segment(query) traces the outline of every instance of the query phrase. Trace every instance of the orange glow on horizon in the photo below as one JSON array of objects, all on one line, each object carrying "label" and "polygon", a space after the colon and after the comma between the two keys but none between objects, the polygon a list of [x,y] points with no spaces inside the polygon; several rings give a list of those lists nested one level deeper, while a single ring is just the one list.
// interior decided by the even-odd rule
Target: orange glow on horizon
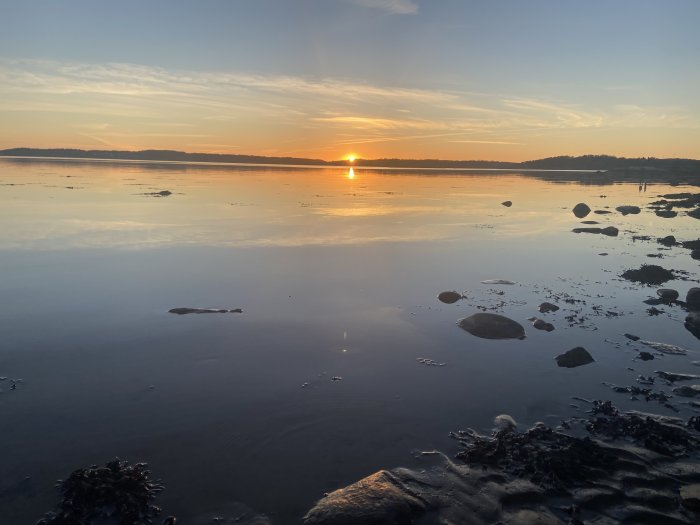
[{"label": "orange glow on horizon", "polygon": [[346,156],[346,160],[351,163],[354,163],[357,158],[356,154],[352,153],[351,153]]}]

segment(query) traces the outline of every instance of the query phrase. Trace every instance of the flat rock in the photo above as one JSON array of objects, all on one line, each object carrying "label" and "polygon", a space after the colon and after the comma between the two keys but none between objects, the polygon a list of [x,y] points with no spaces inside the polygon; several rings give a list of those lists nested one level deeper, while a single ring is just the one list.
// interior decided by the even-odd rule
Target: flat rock
[{"label": "flat rock", "polygon": [[700,379],[700,376],[693,374],[676,373],[661,371],[655,371],[655,374],[661,378],[671,382],[684,381],[695,380]]},{"label": "flat rock", "polygon": [[503,206],[507,207],[511,207],[513,203],[511,203],[513,202],[508,200],[501,203]]},{"label": "flat rock", "polygon": [[587,216],[591,211],[591,209],[587,204],[583,203],[577,203],[572,210],[573,214],[578,218],[583,218]]},{"label": "flat rock", "polygon": [[455,291],[445,291],[438,294],[437,298],[442,302],[448,304],[452,304],[458,301],[463,298],[462,294]]},{"label": "flat rock", "polygon": [[594,220],[584,220],[586,221],[581,221],[581,225],[582,224],[592,225],[599,224],[599,222]]},{"label": "flat rock", "polygon": [[677,216],[679,214],[675,211],[671,210],[656,210],[655,213],[658,216],[662,218],[673,218]]},{"label": "flat rock", "polygon": [[181,307],[179,308],[174,308],[169,310],[169,313],[178,314],[176,315],[197,314],[222,313],[242,313],[242,309],[238,308],[234,309],[217,309],[195,308],[185,308]]},{"label": "flat rock", "polygon": [[640,340],[638,342],[653,349],[665,354],[674,355],[686,355],[687,351],[680,347],[675,345],[664,343],[645,340]]},{"label": "flat rock", "polygon": [[477,313],[458,321],[458,326],[473,335],[481,338],[490,339],[521,339],[525,338],[525,331],[522,325],[513,320],[501,315],[490,313]]},{"label": "flat rock", "polygon": [[666,246],[671,246],[676,244],[676,239],[673,235],[669,235],[662,238],[658,238],[657,241],[659,243]]},{"label": "flat rock", "polygon": [[487,279],[489,280],[484,280],[480,282],[483,284],[488,284],[507,285],[512,285],[517,284],[513,281],[504,279]]},{"label": "flat rock", "polygon": [[685,385],[673,388],[673,393],[679,396],[686,397],[695,397],[700,396],[700,385]]},{"label": "flat rock", "polygon": [[560,355],[555,358],[559,367],[571,368],[585,365],[594,362],[594,360],[590,353],[582,347],[576,347]]},{"label": "flat rock", "polygon": [[572,231],[575,233],[583,233],[600,234],[608,236],[617,236],[619,232],[618,228],[611,226],[603,228],[596,227],[584,228],[574,228]]},{"label": "flat rock", "polygon": [[700,208],[696,208],[692,210],[687,212],[687,215],[693,218],[700,219]]},{"label": "flat rock", "polygon": [[638,214],[642,211],[641,210],[638,206],[627,205],[624,205],[614,208],[623,215],[634,214]]},{"label": "flat rock", "polygon": [[594,213],[597,214],[602,215],[607,214],[611,214],[612,212],[608,210],[595,210]]}]

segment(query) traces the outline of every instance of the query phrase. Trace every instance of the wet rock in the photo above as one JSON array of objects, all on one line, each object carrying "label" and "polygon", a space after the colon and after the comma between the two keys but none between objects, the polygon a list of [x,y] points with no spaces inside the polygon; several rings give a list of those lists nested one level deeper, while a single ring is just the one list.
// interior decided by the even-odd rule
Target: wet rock
[{"label": "wet rock", "polygon": [[611,226],[603,228],[596,227],[586,228],[574,228],[572,231],[575,233],[585,233],[600,234],[608,236],[617,236],[619,232],[618,228]]},{"label": "wet rock", "polygon": [[687,212],[687,215],[693,218],[700,219],[700,208],[696,208],[692,210]]},{"label": "wet rock", "polygon": [[687,485],[680,488],[680,497],[682,505],[692,510],[696,511],[700,511],[700,484],[694,484],[692,485]]},{"label": "wet rock", "polygon": [[665,354],[674,355],[686,355],[688,351],[678,346],[666,343],[657,342],[644,340],[639,340],[639,343],[643,344],[653,349]]},{"label": "wet rock", "polygon": [[505,201],[501,203],[501,204],[506,207],[511,207],[513,203],[511,202],[513,201]]},{"label": "wet rock", "polygon": [[533,323],[533,327],[539,330],[541,330],[549,332],[553,331],[555,328],[552,324],[541,319],[536,319]]},{"label": "wet rock", "polygon": [[487,279],[489,280],[485,280],[481,281],[482,284],[486,284],[505,285],[512,285],[517,284],[513,281],[504,279]]},{"label": "wet rock", "polygon": [[691,258],[695,260],[700,260],[700,249],[696,249],[691,251]]},{"label": "wet rock", "polygon": [[552,312],[559,310],[559,306],[556,305],[552,303],[546,302],[544,302],[540,304],[538,308],[541,313],[545,313]]},{"label": "wet rock", "polygon": [[673,289],[661,288],[656,291],[656,294],[663,300],[669,302],[677,300],[679,296],[679,292]]},{"label": "wet rock", "polygon": [[585,221],[581,221],[581,225],[582,224],[592,225],[599,224],[599,222],[594,220],[587,220]]},{"label": "wet rock", "polygon": [[403,479],[393,472],[382,470],[363,479],[347,487],[334,491],[318,502],[303,518],[303,522],[308,525],[324,524],[331,525],[346,525],[365,523],[369,524],[392,523],[410,523],[414,517],[424,513],[427,509],[426,502],[410,490]]},{"label": "wet rock", "polygon": [[624,205],[623,206],[619,206],[615,208],[615,209],[623,215],[634,214],[638,214],[642,211],[641,210],[638,206]]},{"label": "wet rock", "polygon": [[597,214],[602,215],[607,214],[611,214],[612,212],[608,210],[595,210],[594,213]]},{"label": "wet rock", "polygon": [[673,218],[677,216],[679,214],[675,211],[671,210],[656,210],[655,213],[658,216],[662,218]]},{"label": "wet rock", "polygon": [[523,326],[513,320],[501,315],[490,313],[477,313],[458,321],[458,326],[473,335],[481,338],[490,339],[521,339],[525,338],[525,332]]},{"label": "wet rock", "polygon": [[674,373],[662,371],[657,371],[654,373],[661,378],[671,382],[686,381],[700,379],[700,376],[692,374]]},{"label": "wet rock", "polygon": [[506,414],[502,414],[494,417],[494,423],[495,427],[499,430],[508,430],[508,429],[512,430],[516,428],[517,424],[512,416]]},{"label": "wet rock", "polygon": [[689,331],[696,337],[700,340],[700,311],[691,311],[687,316],[684,323],[685,328]]},{"label": "wet rock", "polygon": [[625,333],[624,336],[628,339],[632,340],[633,341],[637,341],[641,339],[640,337],[633,334],[627,333]]},{"label": "wet rock", "polygon": [[650,353],[645,351],[640,351],[638,355],[638,356],[641,360],[646,361],[653,360],[654,358],[653,354]]},{"label": "wet rock", "polygon": [[577,218],[583,218],[587,216],[591,211],[591,209],[587,204],[583,203],[577,203],[579,204],[575,205],[572,211]]},{"label": "wet rock", "polygon": [[166,197],[172,195],[172,192],[168,190],[161,190],[163,191],[144,193],[144,195],[146,195],[154,197]]},{"label": "wet rock", "polygon": [[559,367],[571,368],[585,365],[594,362],[594,360],[590,353],[582,347],[576,347],[560,355],[555,358]]},{"label": "wet rock", "polygon": [[223,313],[242,313],[242,309],[238,308],[234,309],[215,309],[193,308],[185,308],[182,307],[178,308],[169,309],[169,313],[180,315],[193,314]]},{"label": "wet rock", "polygon": [[696,249],[700,249],[700,239],[696,240],[688,241],[685,241],[681,243],[684,248],[692,250]]},{"label": "wet rock", "polygon": [[648,265],[644,264],[638,269],[631,269],[627,270],[621,274],[621,277],[627,280],[638,282],[649,285],[659,285],[676,278],[672,271],[668,270],[656,265]]},{"label": "wet rock", "polygon": [[659,243],[666,246],[672,246],[676,244],[676,239],[673,235],[669,235],[662,238],[658,238],[657,241]]},{"label": "wet rock", "polygon": [[443,292],[437,295],[438,300],[446,304],[452,304],[458,301],[463,298],[462,294],[455,291],[447,291]]},{"label": "wet rock", "polygon": [[700,287],[693,287],[687,292],[686,299],[686,303],[689,308],[694,309],[700,309]]},{"label": "wet rock", "polygon": [[673,389],[673,393],[679,396],[686,397],[695,397],[700,396],[700,385],[683,385]]}]

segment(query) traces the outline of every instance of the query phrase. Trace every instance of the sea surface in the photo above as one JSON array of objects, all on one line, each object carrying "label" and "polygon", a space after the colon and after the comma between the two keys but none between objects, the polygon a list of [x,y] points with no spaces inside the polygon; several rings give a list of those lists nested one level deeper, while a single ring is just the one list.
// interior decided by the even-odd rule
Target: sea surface
[{"label": "sea surface", "polygon": [[[416,450],[457,451],[448,432],[468,428],[488,432],[497,414],[510,414],[523,429],[540,420],[552,425],[588,409],[583,399],[610,399],[620,407],[676,416],[673,408],[614,392],[608,384],[629,385],[657,370],[700,374],[700,341],[683,327],[685,312],[679,305],[657,305],[657,316],[645,302],[657,289],[621,279],[622,271],[648,263],[676,270],[680,279],[664,284],[684,294],[698,283],[698,264],[682,246],[664,247],[655,238],[673,234],[679,241],[697,239],[699,221],[684,215],[664,220],[645,207],[659,195],[698,189],[654,183],[576,183],[576,174],[558,179],[532,174],[261,166],[214,166],[166,163],[0,159],[0,378],[0,523],[33,524],[59,500],[54,483],[77,468],[118,458],[147,464],[166,486],[157,503],[184,523],[209,523],[212,516],[234,519],[244,512],[266,514],[276,523],[295,523],[323,495],[381,469],[413,465]],[[457,320],[482,310],[505,315],[526,326],[525,340],[485,340],[459,329]],[[687,355],[660,355],[648,363],[634,358],[643,347],[624,337],[625,333],[686,348]],[[586,347],[596,362],[577,368],[558,368],[553,357],[577,346]],[[619,237],[571,233],[584,219],[620,229]],[[177,315],[167,312],[176,307],[242,309],[242,313]],[[579,202],[609,213],[577,219],[570,210]],[[451,306],[436,299],[439,292],[455,290],[466,297]],[[553,332],[535,330],[528,318],[538,316],[555,325]],[[686,400],[674,397],[672,405],[684,417],[694,412]],[[624,216],[614,210],[619,205],[640,205],[643,213]],[[545,300],[559,304],[560,311],[541,315],[536,307]],[[516,284],[483,284],[488,279],[508,279]],[[671,393],[671,386],[657,381],[655,389]]]}]

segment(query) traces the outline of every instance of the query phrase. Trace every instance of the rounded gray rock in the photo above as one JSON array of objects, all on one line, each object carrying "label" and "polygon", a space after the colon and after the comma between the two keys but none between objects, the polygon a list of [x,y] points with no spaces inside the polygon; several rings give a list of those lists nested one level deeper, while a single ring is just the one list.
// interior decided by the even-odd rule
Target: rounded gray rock
[{"label": "rounded gray rock", "polygon": [[577,203],[579,204],[575,205],[572,211],[577,218],[583,218],[587,216],[591,211],[591,209],[587,204],[583,203]]},{"label": "rounded gray rock", "polygon": [[686,303],[689,308],[696,309],[700,309],[700,287],[693,287],[687,292],[686,299]]},{"label": "rounded gray rock", "polygon": [[458,321],[458,326],[473,335],[481,338],[490,339],[525,339],[525,331],[522,325],[513,320],[501,315],[489,313],[477,313]]},{"label": "rounded gray rock", "polygon": [[679,292],[673,289],[661,288],[656,291],[657,296],[659,296],[662,300],[667,301],[673,301],[677,300],[679,296]]}]

